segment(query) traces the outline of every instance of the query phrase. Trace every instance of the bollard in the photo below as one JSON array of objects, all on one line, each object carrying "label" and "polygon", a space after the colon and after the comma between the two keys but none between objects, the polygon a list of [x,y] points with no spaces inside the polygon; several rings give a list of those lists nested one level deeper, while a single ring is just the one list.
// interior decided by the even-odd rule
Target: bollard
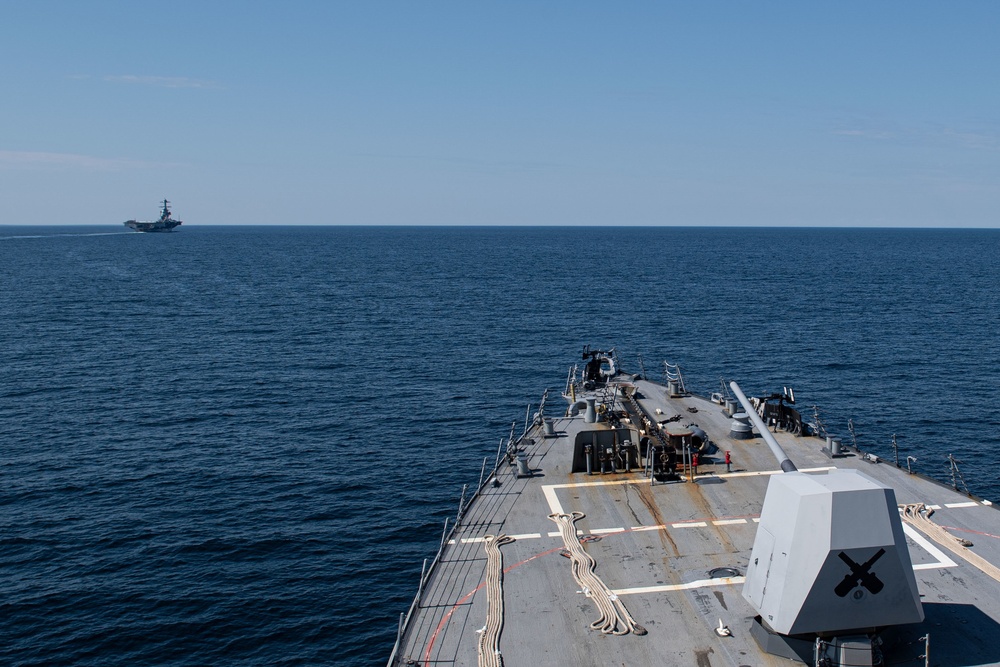
[{"label": "bollard", "polygon": [[523,451],[519,451],[517,454],[517,477],[520,478],[533,476],[528,465],[528,455]]}]

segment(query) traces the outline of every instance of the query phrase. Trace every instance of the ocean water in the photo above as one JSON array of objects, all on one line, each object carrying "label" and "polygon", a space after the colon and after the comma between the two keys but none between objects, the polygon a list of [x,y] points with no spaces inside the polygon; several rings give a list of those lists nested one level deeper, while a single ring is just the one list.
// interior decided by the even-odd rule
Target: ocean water
[{"label": "ocean water", "polygon": [[749,394],[792,388],[805,415],[816,405],[828,426],[849,441],[848,419],[861,447],[891,459],[890,437],[897,433],[901,459],[916,455],[915,469],[947,481],[950,452],[973,493],[1000,501],[1000,230],[851,230],[847,229],[190,227],[173,234],[143,236],[108,227],[0,228],[0,665],[384,665],[399,617],[413,597],[423,558],[434,556],[445,518],[455,515],[462,483],[476,483],[483,461],[547,386],[558,391],[584,344],[616,348],[626,369],[657,376],[665,359],[681,365],[689,389],[705,394],[718,390],[721,378],[738,380]]}]

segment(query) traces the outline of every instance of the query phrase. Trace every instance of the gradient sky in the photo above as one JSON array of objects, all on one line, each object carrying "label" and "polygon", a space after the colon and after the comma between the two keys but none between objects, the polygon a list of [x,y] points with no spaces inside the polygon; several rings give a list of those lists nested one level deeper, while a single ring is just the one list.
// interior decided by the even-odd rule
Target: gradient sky
[{"label": "gradient sky", "polygon": [[157,217],[159,199],[168,198],[184,224],[688,225],[998,227],[1000,197],[1000,2],[417,2],[89,1],[0,0],[0,224],[101,224]]}]

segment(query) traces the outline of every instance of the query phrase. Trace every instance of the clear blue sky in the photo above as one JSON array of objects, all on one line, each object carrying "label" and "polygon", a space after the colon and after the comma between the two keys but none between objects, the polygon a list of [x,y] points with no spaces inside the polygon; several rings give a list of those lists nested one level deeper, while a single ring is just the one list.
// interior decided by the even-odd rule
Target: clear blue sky
[{"label": "clear blue sky", "polygon": [[1000,214],[1000,2],[412,2],[92,1],[0,0],[0,224],[118,223],[129,217],[156,218],[158,199],[171,198],[177,216],[189,224],[783,225],[997,227]]}]

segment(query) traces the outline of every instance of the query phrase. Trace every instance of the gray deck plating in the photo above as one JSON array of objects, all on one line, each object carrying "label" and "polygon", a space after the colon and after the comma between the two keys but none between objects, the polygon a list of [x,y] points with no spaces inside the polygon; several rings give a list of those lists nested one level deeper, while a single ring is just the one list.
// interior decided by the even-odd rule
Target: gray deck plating
[{"label": "gray deck plating", "polygon": [[[578,432],[594,427],[581,417],[556,419],[557,437],[543,438],[540,428],[531,430],[527,450],[534,477],[517,479],[512,468],[501,466],[498,487],[487,484],[468,510],[430,575],[399,644],[395,664],[477,665],[477,634],[486,620],[484,535],[503,532],[517,539],[503,548],[505,617],[500,645],[505,665],[789,665],[789,661],[762,653],[747,631],[753,612],[741,595],[742,577],[711,580],[707,572],[715,567],[734,567],[745,572],[769,475],[780,473],[761,439],[735,440],[728,437],[730,421],[719,406],[701,397],[666,398],[663,386],[638,380],[644,409],[698,424],[722,450],[732,450],[733,472],[728,474],[721,453],[702,462],[696,481],[653,485],[640,473],[604,474],[571,473],[571,446]],[[902,629],[892,663],[923,664],[921,635],[931,633],[931,665],[1000,665],[1000,583],[907,526],[907,540],[926,614],[924,623]],[[775,436],[802,471],[853,467],[894,488],[899,504],[920,502],[939,507],[933,520],[975,543],[971,550],[1000,565],[1000,513],[993,507],[884,462],[871,463],[854,454],[833,460],[822,452],[823,441],[779,432]],[[597,575],[622,599],[632,616],[649,631],[646,636],[603,634],[589,627],[599,613],[576,586],[555,525],[547,516],[554,511],[581,511],[587,516],[576,524],[581,533],[596,538],[584,547],[597,560]],[[722,638],[713,631],[721,618],[733,634]]]}]

